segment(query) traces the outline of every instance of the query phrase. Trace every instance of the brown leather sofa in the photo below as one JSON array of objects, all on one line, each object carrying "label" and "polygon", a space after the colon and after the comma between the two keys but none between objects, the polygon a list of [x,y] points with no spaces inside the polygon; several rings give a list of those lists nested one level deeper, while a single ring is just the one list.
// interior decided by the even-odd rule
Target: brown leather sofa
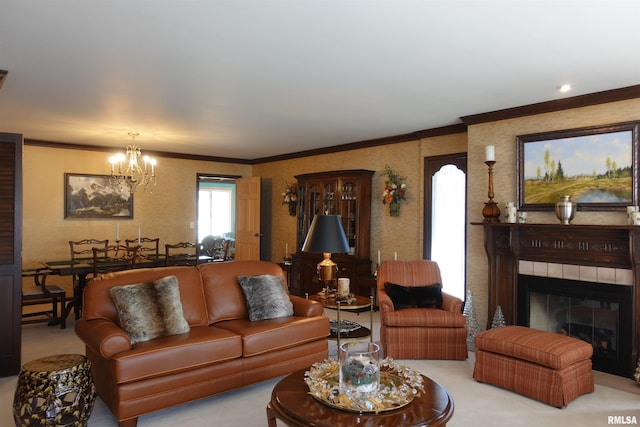
[{"label": "brown leather sofa", "polygon": [[[136,427],[138,416],[287,374],[306,367],[328,356],[329,321],[324,315],[321,303],[291,295],[295,315],[289,317],[255,321],[249,321],[244,295],[236,277],[240,275],[253,276],[267,274],[285,276],[277,264],[259,261],[235,261],[204,264],[194,267],[167,267],[131,270],[107,275],[94,280],[87,286],[83,298],[83,314],[75,328],[76,333],[85,344],[98,394],[118,420],[120,427]],[[172,275],[177,276],[184,317],[191,329],[187,333],[161,337],[131,345],[129,336],[119,325],[118,313],[109,291],[113,286],[153,281]]]}]

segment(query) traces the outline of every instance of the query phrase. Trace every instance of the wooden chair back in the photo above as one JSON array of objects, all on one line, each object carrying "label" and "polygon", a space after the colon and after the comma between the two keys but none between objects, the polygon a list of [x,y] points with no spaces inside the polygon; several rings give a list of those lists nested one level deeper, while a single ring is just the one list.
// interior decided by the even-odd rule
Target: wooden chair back
[{"label": "wooden chair back", "polygon": [[140,250],[138,256],[144,258],[148,258],[151,256],[155,257],[156,260],[159,255],[159,238],[154,238],[142,237],[139,239],[125,239],[125,243],[127,247],[139,246]]},{"label": "wooden chair back", "polygon": [[70,250],[71,256],[71,260],[75,261],[80,258],[91,259],[93,255],[92,248],[95,247],[106,249],[110,240],[86,239],[78,241],[69,241]]},{"label": "wooden chair back", "polygon": [[134,268],[141,248],[134,246],[128,247],[124,245],[109,245],[105,248],[99,247],[92,248],[93,260],[93,277],[111,272],[126,270]]},{"label": "wooden chair back", "polygon": [[165,265],[198,265],[199,250],[199,246],[192,242],[181,242],[174,244],[165,244]]},{"label": "wooden chair back", "polygon": [[207,236],[202,239],[200,246],[200,254],[205,255],[210,257],[214,260],[227,260],[229,253],[229,240],[223,237]]}]

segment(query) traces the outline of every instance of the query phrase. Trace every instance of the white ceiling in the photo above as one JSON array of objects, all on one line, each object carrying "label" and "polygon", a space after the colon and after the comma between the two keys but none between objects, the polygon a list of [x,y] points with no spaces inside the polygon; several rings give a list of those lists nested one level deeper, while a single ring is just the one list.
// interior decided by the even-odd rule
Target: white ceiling
[{"label": "white ceiling", "polygon": [[[482,0],[473,1],[337,0],[3,0],[0,10],[0,69],[10,71],[0,91],[0,131],[22,133],[25,138],[122,148],[131,141],[128,132],[139,132],[136,142],[147,150],[252,159],[390,136],[459,123],[458,117],[640,84],[640,1]],[[571,83],[575,89],[567,95],[557,92],[558,84]]]}]

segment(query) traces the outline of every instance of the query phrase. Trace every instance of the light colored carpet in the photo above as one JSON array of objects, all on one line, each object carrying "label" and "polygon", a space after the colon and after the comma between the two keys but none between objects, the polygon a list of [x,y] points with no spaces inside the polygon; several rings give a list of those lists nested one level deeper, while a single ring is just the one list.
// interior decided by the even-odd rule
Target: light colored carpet
[{"label": "light colored carpet", "polygon": [[[470,352],[468,361],[406,360],[399,361],[431,378],[446,388],[452,396],[455,404],[455,412],[448,426],[574,426],[599,427],[609,425],[609,416],[634,416],[640,424],[640,387],[632,380],[593,371],[597,386],[595,392],[579,397],[563,409],[558,409],[508,391],[476,382],[472,379],[474,353]],[[275,379],[249,387],[140,417],[138,425],[142,427],[204,426],[237,427],[265,426],[267,422],[265,409],[272,389],[279,379]],[[40,324],[23,326],[23,362],[52,354],[71,353],[84,353],[84,347],[73,331],[74,322],[70,317],[66,331]],[[12,403],[17,377],[0,378],[0,426],[13,426]],[[97,400],[89,423],[89,427],[108,427],[117,426],[117,422],[99,398]],[[348,313],[342,317],[367,324],[369,320],[368,314],[364,313],[359,315]],[[378,339],[378,312],[374,317],[374,340]],[[335,343],[329,342],[330,353],[335,353]],[[328,309],[325,315],[334,318],[336,313]]]}]

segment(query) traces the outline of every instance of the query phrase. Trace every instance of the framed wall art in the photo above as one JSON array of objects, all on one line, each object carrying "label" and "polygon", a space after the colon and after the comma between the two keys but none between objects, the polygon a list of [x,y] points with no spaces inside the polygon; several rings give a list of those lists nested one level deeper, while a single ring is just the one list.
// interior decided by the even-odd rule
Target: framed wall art
[{"label": "framed wall art", "polygon": [[87,174],[65,173],[64,177],[65,183],[65,206],[64,217],[68,219],[114,219],[133,218],[133,195],[117,184],[110,183],[110,175],[95,175]]},{"label": "framed wall art", "polygon": [[640,122],[632,122],[609,125],[517,136],[517,196],[519,210],[553,210],[555,203],[561,196],[568,195],[577,203],[578,210],[587,211],[624,210],[627,205],[638,205],[638,134]]}]

